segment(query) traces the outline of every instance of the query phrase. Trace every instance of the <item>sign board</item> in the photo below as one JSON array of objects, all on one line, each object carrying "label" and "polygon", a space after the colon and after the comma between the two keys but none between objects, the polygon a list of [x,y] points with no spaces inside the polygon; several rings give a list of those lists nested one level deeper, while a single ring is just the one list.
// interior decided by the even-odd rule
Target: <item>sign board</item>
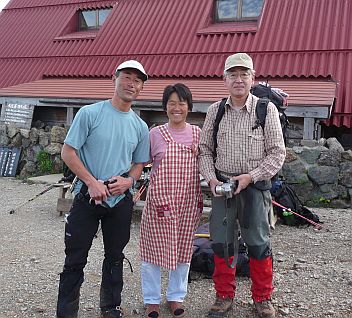
[{"label": "sign board", "polygon": [[31,127],[32,120],[34,109],[35,106],[33,105],[24,104],[10,103],[5,102],[1,110],[1,122],[5,124],[8,124],[13,123],[16,127],[26,129],[30,129]]},{"label": "sign board", "polygon": [[13,177],[16,175],[17,167],[19,161],[21,150],[21,148],[0,147],[0,176],[9,177]]}]

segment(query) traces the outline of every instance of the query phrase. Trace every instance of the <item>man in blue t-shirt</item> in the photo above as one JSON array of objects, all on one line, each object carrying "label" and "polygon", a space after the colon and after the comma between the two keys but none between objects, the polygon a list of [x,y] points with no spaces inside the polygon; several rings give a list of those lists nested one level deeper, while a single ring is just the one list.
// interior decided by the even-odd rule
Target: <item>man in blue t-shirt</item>
[{"label": "man in blue t-shirt", "polygon": [[123,317],[123,312],[120,306],[123,283],[123,264],[124,256],[123,251],[130,238],[130,228],[133,205],[131,191],[140,176],[145,162],[149,161],[149,132],[146,124],[131,108],[132,103],[138,96],[144,84],[148,77],[142,65],[138,61],[130,60],[124,62],[117,67],[113,80],[115,88],[112,99],[83,107],[78,112],[67,135],[62,151],[62,157],[67,166],[75,173],[79,180],[74,187],[75,198],[65,226],[65,262],[63,271],[60,276],[57,310],[57,318],[72,318],[78,316],[80,288],[84,278],[83,270],[87,262],[88,253],[100,222],[102,230],[104,245],[104,256],[100,294],[100,305],[102,316],[108,318]]}]

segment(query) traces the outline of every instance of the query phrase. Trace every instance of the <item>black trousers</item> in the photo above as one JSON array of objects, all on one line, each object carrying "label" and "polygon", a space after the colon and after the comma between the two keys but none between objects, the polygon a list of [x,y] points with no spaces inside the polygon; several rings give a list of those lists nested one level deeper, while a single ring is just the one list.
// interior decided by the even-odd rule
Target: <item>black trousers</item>
[{"label": "black trousers", "polygon": [[104,246],[104,259],[102,269],[102,279],[100,293],[100,306],[101,310],[107,310],[120,305],[121,301],[121,294],[123,286],[123,262],[124,256],[123,251],[130,238],[130,227],[131,223],[133,202],[130,196],[126,197],[113,208],[107,209],[101,206],[92,207],[87,200],[80,200],[75,198],[65,226],[65,262],[63,271],[60,275],[60,279],[57,308],[57,318],[76,318],[78,314],[79,304],[80,287],[84,280],[84,274],[83,270],[87,262],[88,253],[91,247],[93,239],[98,229],[100,220],[101,224]]}]

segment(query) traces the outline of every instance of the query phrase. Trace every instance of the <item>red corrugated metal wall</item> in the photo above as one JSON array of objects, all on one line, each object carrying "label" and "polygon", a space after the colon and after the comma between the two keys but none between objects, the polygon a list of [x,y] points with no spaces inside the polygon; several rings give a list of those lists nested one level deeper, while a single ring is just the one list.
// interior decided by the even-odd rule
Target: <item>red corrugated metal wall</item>
[{"label": "red corrugated metal wall", "polygon": [[[52,0],[13,0],[0,15],[0,88],[45,77],[110,77],[116,64],[127,58],[135,58],[141,61],[152,77],[221,77],[223,62],[230,53],[238,51],[250,52],[254,60],[257,75],[267,77],[320,77],[331,78],[339,82],[338,99],[334,109],[333,124],[352,127],[351,115],[352,109],[351,87],[352,73],[347,71],[352,67],[352,38],[350,32],[352,28],[352,0],[265,0],[264,9],[257,32],[231,32],[220,26],[213,33],[201,32],[210,20],[213,0],[122,0],[118,1]],[[112,13],[94,39],[85,39],[78,35],[70,39],[62,38],[62,31],[79,8],[110,6],[114,6]]]}]

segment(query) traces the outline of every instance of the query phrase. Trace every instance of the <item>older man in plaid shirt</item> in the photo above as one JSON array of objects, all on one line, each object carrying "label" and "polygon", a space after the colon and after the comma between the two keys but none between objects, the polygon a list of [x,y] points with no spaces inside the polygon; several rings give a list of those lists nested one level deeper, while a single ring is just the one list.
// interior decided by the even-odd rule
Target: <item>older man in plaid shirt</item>
[{"label": "older man in plaid shirt", "polygon": [[[200,140],[200,172],[209,184],[213,195],[212,202],[212,212],[210,218],[210,232],[213,244],[215,267],[213,278],[216,295],[216,299],[209,312],[209,317],[224,317],[231,308],[235,294],[236,285],[235,278],[235,267],[228,266],[237,257],[237,234],[239,230],[248,247],[250,259],[250,275],[252,282],[252,296],[255,307],[260,317],[275,317],[275,311],[271,302],[273,271],[271,245],[269,237],[269,230],[268,213],[271,205],[270,186],[270,179],[280,170],[285,158],[285,147],[278,112],[274,104],[269,103],[264,128],[256,124],[256,105],[258,98],[249,92],[254,82],[254,76],[253,61],[247,53],[237,53],[228,57],[225,63],[224,74],[224,83],[229,92],[229,96],[225,105],[225,112],[220,122],[217,137],[217,146],[214,150],[213,132],[215,119],[220,102],[211,105],[206,116]],[[226,179],[237,182],[237,187],[232,198],[225,201],[224,197],[218,195],[215,191],[216,186],[222,184]]]}]

